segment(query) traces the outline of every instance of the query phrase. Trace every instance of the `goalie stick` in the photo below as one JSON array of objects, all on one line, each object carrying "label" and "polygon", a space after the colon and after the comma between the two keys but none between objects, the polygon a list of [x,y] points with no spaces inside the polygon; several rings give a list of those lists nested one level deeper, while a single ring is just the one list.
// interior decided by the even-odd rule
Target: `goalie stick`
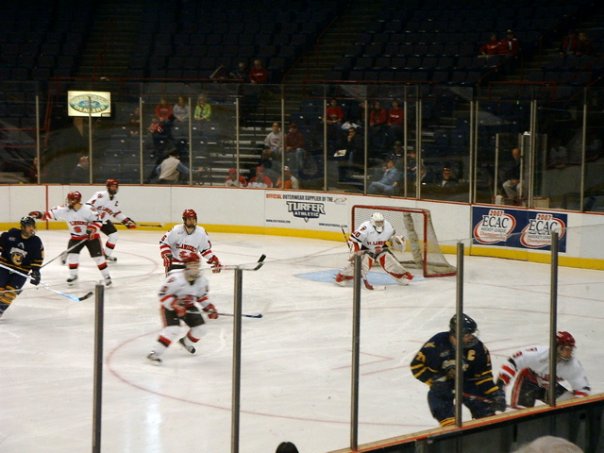
[{"label": "goalie stick", "polygon": [[250,264],[246,265],[247,264],[237,265],[223,265],[219,266],[219,270],[233,270],[238,269],[250,271],[256,271],[260,269],[264,264],[266,258],[266,254],[262,254],[255,263]]},{"label": "goalie stick", "polygon": [[[93,295],[93,291],[90,291],[83,296],[79,297],[72,294],[65,293],[61,291],[55,289],[51,287],[46,283],[40,282],[40,286],[49,291],[66,298],[74,302],[80,302],[87,299]],[[10,271],[27,279],[31,279],[31,276],[11,268],[0,263],[0,267],[1,267]]]}]

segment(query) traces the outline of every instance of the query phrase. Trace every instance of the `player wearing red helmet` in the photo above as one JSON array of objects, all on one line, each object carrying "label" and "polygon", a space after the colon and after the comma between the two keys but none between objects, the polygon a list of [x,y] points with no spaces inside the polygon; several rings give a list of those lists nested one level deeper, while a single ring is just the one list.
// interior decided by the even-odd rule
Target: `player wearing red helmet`
[{"label": "player wearing red helmet", "polygon": [[160,253],[163,260],[166,272],[175,269],[180,269],[184,268],[184,264],[182,260],[186,253],[193,251],[200,253],[203,258],[210,264],[214,272],[220,272],[221,268],[221,264],[218,258],[211,250],[211,243],[205,229],[201,226],[197,225],[197,213],[192,209],[185,209],[182,214],[183,223],[179,225],[174,226],[172,230],[161,238],[160,243]]},{"label": "player wearing red helmet", "polygon": [[112,178],[106,179],[106,190],[96,192],[86,203],[96,210],[102,223],[101,231],[108,237],[104,247],[104,253],[108,262],[114,262],[118,260],[112,255],[119,237],[118,232],[111,219],[116,219],[129,229],[136,228],[136,223],[122,212],[117,198],[117,194],[119,189],[119,180]]},{"label": "player wearing red helmet", "polygon": [[101,273],[104,279],[105,285],[108,286],[112,283],[103,252],[99,234],[101,222],[97,213],[90,206],[81,204],[82,196],[77,190],[67,193],[66,200],[66,205],[53,208],[45,213],[38,211],[32,211],[29,215],[38,219],[51,220],[63,220],[67,223],[70,234],[68,245],[69,252],[66,259],[69,269],[68,284],[73,286],[78,278],[79,259],[81,250],[86,247]]},{"label": "player wearing red helmet", "polygon": [[[549,361],[549,347],[541,346],[535,346],[515,353],[502,365],[499,376],[499,385],[508,385],[514,380],[511,396],[511,407],[533,407],[537,400],[547,402],[547,389],[550,384]],[[568,331],[559,331],[556,336],[557,360],[556,368],[557,374],[557,381],[565,380],[570,389],[556,381],[556,399],[561,400],[573,397],[587,396],[590,392],[590,387],[582,365],[573,355],[576,344],[574,337]]]},{"label": "player wearing red helmet", "polygon": [[181,334],[181,322],[189,327],[186,336],[177,340],[191,355],[196,352],[196,344],[201,337],[202,326],[205,322],[201,311],[205,312],[210,319],[218,319],[218,313],[214,305],[209,302],[208,295],[209,289],[207,279],[202,275],[200,266],[201,262],[199,255],[194,252],[183,252],[179,257],[185,268],[171,271],[159,291],[159,298],[162,320],[164,327],[160,333],[153,349],[147,356],[150,361],[159,365],[162,361],[161,357],[167,349]]}]

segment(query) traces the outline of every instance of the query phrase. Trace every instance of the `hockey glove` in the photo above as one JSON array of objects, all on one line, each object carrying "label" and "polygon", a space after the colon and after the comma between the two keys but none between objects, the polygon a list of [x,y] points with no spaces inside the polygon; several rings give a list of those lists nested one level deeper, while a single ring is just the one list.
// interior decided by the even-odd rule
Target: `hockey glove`
[{"label": "hockey glove", "polygon": [[493,393],[492,395],[493,405],[493,409],[496,411],[503,412],[505,411],[507,406],[506,401],[505,393],[503,389],[501,387],[500,389]]},{"label": "hockey glove", "polygon": [[129,229],[135,229],[136,227],[136,223],[131,219],[127,217],[122,222],[122,224],[126,226]]},{"label": "hockey glove", "polygon": [[30,273],[30,283],[35,286],[39,285],[41,278],[40,270],[38,269],[32,269]]},{"label": "hockey glove", "polygon": [[177,300],[172,303],[172,307],[177,316],[180,318],[184,317],[186,314],[186,309],[187,311],[185,304],[181,303],[181,302]]},{"label": "hockey glove", "polygon": [[172,263],[172,255],[168,253],[164,254],[162,254],[164,268],[167,273]]},{"label": "hockey glove", "polygon": [[205,308],[204,306],[203,311],[207,313],[209,318],[212,319],[217,319],[219,315],[214,305],[210,303]]},{"label": "hockey glove", "polygon": [[28,215],[37,219],[41,219],[44,217],[44,213],[40,211],[32,211],[28,213]]},{"label": "hockey glove", "polygon": [[212,269],[212,272],[215,273],[220,273],[221,269],[221,264],[217,256],[211,256],[213,257],[208,260],[208,264],[210,264]]}]

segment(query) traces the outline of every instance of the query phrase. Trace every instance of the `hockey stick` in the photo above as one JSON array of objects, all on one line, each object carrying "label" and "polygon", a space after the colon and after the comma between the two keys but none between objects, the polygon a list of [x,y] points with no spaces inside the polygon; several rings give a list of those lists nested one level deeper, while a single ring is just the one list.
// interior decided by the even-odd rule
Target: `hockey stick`
[{"label": "hockey stick", "polygon": [[[241,316],[244,317],[259,319],[264,317],[261,313],[251,313],[247,314],[242,312]],[[223,316],[234,317],[235,315],[231,313],[226,313],[218,312],[217,314],[221,316]],[[187,314],[201,314],[201,311],[187,311]]]},{"label": "hockey stick", "polygon": [[[494,400],[489,398],[478,395],[463,392],[463,397],[468,399],[473,400],[479,401],[488,404],[495,404]],[[513,407],[511,406],[506,404],[507,409]]]},{"label": "hockey stick", "polygon": [[250,271],[256,271],[260,269],[264,264],[266,258],[266,254],[262,254],[254,264],[248,265],[245,264],[241,265],[222,265],[218,267],[221,270],[233,270],[238,269]]},{"label": "hockey stick", "polygon": [[44,268],[45,267],[49,264],[56,260],[64,255],[68,254],[70,251],[74,249],[82,243],[78,242],[77,243],[63,251],[58,255],[48,261],[41,266],[40,269]]},{"label": "hockey stick", "polygon": [[[47,283],[40,282],[40,286],[49,291],[66,298],[74,302],[80,302],[88,298],[94,294],[91,290],[83,296],[79,297],[72,294],[65,293],[61,291],[55,289],[46,284]],[[0,263],[0,267],[1,267],[10,271],[27,279],[31,279],[31,276],[11,268]]]},{"label": "hockey stick", "polygon": [[[247,314],[243,313],[240,315],[243,317],[253,318],[258,319],[263,318],[263,315],[260,313],[251,313]],[[218,315],[223,316],[227,316],[234,317],[235,315],[231,313],[223,313],[219,312]]]}]

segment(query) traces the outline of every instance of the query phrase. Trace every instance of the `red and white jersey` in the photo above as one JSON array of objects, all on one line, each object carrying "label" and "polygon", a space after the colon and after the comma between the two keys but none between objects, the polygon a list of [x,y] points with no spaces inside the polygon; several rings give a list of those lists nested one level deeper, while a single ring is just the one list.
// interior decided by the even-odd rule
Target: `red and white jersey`
[{"label": "red and white jersey", "polygon": [[[549,347],[541,346],[536,346],[517,352],[509,358],[501,368],[499,377],[506,385],[510,383],[517,373],[523,369],[529,369],[536,375],[538,385],[544,387],[548,385],[550,380],[549,369]],[[572,357],[568,360],[558,360],[556,367],[558,381],[565,380],[569,384],[576,395],[587,396],[591,390],[583,367],[577,358]]]},{"label": "red and white jersey", "polygon": [[[66,221],[72,239],[77,240],[85,240],[93,237],[96,232],[97,235],[101,225],[98,215],[90,206],[85,205],[81,205],[77,211],[67,206],[61,206],[50,209],[45,216],[46,219],[62,220]],[[87,229],[91,233],[87,233]]]},{"label": "red and white jersey", "polygon": [[188,233],[182,223],[173,227],[171,231],[163,236],[160,241],[160,252],[162,256],[168,254],[172,256],[172,263],[178,265],[183,264],[181,257],[191,252],[200,253],[202,257],[208,261],[213,258],[214,255],[211,249],[211,242],[204,228],[200,226],[196,226],[192,233]]},{"label": "red and white jersey", "polygon": [[202,274],[192,283],[185,278],[185,269],[180,269],[171,271],[166,278],[159,291],[158,295],[160,304],[166,309],[173,310],[173,303],[177,301],[180,304],[188,308],[193,306],[197,302],[204,308],[208,306],[210,302],[208,300],[209,287],[208,280]]},{"label": "red and white jersey", "polygon": [[386,220],[384,220],[384,226],[382,231],[380,234],[371,223],[369,220],[364,222],[351,234],[349,242],[351,243],[353,251],[368,250],[374,253],[385,247],[386,243],[391,237],[395,235],[395,231],[391,224]]},{"label": "red and white jersey", "polygon": [[100,221],[104,224],[113,217],[121,223],[126,217],[119,207],[119,203],[116,195],[111,196],[107,190],[97,192],[85,203],[98,212]]}]

